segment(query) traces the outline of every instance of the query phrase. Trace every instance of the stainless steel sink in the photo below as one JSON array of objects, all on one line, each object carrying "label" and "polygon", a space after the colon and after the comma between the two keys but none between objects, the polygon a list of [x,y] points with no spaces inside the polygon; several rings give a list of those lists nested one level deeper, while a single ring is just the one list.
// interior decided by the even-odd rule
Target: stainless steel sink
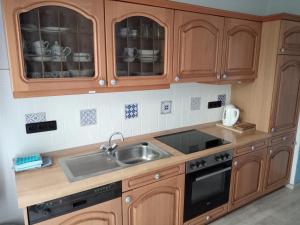
[{"label": "stainless steel sink", "polygon": [[148,142],[147,142],[121,147],[116,148],[112,155],[110,155],[105,152],[101,152],[90,154],[78,156],[63,158],[59,160],[60,165],[70,182],[72,182],[99,175],[117,170],[123,168],[164,158],[171,156],[170,154],[162,150],[156,146]]},{"label": "stainless steel sink", "polygon": [[64,172],[68,179],[72,182],[77,181],[82,179],[99,175],[116,170],[121,168],[121,165],[117,163],[115,159],[104,152],[101,152],[97,153],[84,155],[65,158],[60,159],[59,162]]},{"label": "stainless steel sink", "polygon": [[119,164],[123,165],[134,165],[160,159],[165,158],[170,156],[170,154],[164,151],[163,151],[156,146],[150,143],[146,142],[142,143],[136,145],[126,146],[122,148],[118,148],[117,151],[115,151],[113,155],[116,159]]}]

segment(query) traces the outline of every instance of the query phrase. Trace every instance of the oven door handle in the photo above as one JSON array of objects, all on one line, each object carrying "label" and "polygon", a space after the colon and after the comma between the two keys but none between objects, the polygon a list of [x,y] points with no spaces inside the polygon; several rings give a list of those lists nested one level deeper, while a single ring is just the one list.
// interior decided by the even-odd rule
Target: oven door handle
[{"label": "oven door handle", "polygon": [[225,168],[221,170],[211,173],[210,174],[195,178],[196,183],[197,182],[201,180],[205,179],[218,174],[228,171],[232,169],[232,167],[229,167]]}]

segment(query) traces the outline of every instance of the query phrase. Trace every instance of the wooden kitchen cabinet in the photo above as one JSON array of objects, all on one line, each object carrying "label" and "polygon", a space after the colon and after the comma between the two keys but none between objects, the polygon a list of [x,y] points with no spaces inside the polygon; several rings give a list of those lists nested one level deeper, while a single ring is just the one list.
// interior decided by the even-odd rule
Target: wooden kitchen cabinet
[{"label": "wooden kitchen cabinet", "polygon": [[175,81],[183,81],[222,83],[227,83],[246,80],[254,80],[257,75],[260,45],[261,27],[261,23],[259,22],[221,17],[181,11],[175,11],[174,34],[174,53],[173,72]]},{"label": "wooden kitchen cabinet", "polygon": [[[265,177],[264,188],[265,192],[270,192],[275,190],[287,184],[288,184],[291,170],[293,154],[294,144],[294,140],[290,140],[288,137],[292,135],[295,137],[295,133],[290,134],[288,133],[279,136],[282,141],[270,146],[268,152],[266,169],[265,173]],[[271,139],[277,139],[277,136]]]},{"label": "wooden kitchen cabinet", "polygon": [[106,1],[106,38],[107,56],[108,86],[119,87],[157,85],[169,85],[171,80],[172,72],[173,36],[173,17],[174,11],[169,9],[129,3],[114,1]]},{"label": "wooden kitchen cabinet", "polygon": [[263,192],[263,185],[265,170],[267,148],[253,152],[242,156],[237,157],[233,161],[233,167],[231,181],[231,189],[229,207],[230,211],[240,207],[257,198],[261,196]]},{"label": "wooden kitchen cabinet", "polygon": [[164,180],[129,191],[123,193],[122,198],[123,204],[123,225],[183,225],[183,212],[184,190],[184,174],[181,175],[177,176]]},{"label": "wooden kitchen cabinet", "polygon": [[296,55],[300,55],[300,22],[291,21],[283,20],[282,22],[281,20],[280,36],[278,50],[278,54]]},{"label": "wooden kitchen cabinet", "polygon": [[67,214],[42,222],[35,224],[38,225],[94,225],[122,225],[122,216],[121,201],[121,197],[113,200],[90,207]]},{"label": "wooden kitchen cabinet", "polygon": [[296,56],[278,56],[276,74],[276,78],[274,86],[274,95],[273,102],[271,110],[270,129],[271,132],[279,132],[287,130],[292,128],[296,128],[297,126],[299,112],[300,90],[300,57]]},{"label": "wooden kitchen cabinet", "polygon": [[174,48],[173,71],[174,76],[173,81],[204,82],[212,82],[216,81],[221,72],[222,47],[223,41],[224,17],[212,16],[203,14],[180,11],[175,10],[174,35]]},{"label": "wooden kitchen cabinet", "polygon": [[226,18],[225,21],[224,42],[223,46],[224,48],[223,53],[222,68],[223,70],[220,79],[225,80],[246,80],[255,79],[257,75],[260,48],[261,28],[261,23],[252,21],[242,20],[238,19]]},{"label": "wooden kitchen cabinet", "polygon": [[7,39],[13,91],[14,97],[24,97],[50,95],[60,95],[68,93],[86,93],[93,92],[102,87],[106,86],[106,64],[104,26],[104,0],[88,0],[84,2],[77,0],[72,1],[66,0],[58,0],[54,2],[47,0],[3,0],[3,8]]},{"label": "wooden kitchen cabinet", "polygon": [[282,29],[282,20],[263,22],[262,36],[262,40],[260,56],[260,62],[258,76],[253,83],[249,84],[233,85],[231,99],[232,103],[241,109],[241,120],[256,124],[257,131],[258,130],[269,133],[278,134],[291,130],[295,130],[297,126],[299,111],[300,87],[300,56],[284,55],[278,55],[278,48],[280,48],[281,33]]}]

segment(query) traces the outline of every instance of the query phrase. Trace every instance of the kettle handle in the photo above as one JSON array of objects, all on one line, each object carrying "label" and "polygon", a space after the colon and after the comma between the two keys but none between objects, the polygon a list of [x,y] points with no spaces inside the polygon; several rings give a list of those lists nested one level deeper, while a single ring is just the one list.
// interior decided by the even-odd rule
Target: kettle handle
[{"label": "kettle handle", "polygon": [[235,114],[235,117],[233,123],[234,121],[234,124],[238,121],[240,113],[239,109],[233,109]]},{"label": "kettle handle", "polygon": [[226,108],[224,108],[222,118],[223,122],[226,118]]}]

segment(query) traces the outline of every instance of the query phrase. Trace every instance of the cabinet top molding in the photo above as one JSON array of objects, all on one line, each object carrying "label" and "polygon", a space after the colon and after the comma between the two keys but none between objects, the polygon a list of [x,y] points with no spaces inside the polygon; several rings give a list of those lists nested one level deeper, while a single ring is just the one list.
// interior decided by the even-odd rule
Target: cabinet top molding
[{"label": "cabinet top molding", "polygon": [[[255,21],[266,22],[264,21],[283,20],[300,21],[300,16],[286,13],[275,14],[266,16],[258,16],[250,14],[236,12],[218,9],[207,7],[178,2],[167,0],[117,0],[117,1],[147,5],[158,7],[161,7],[170,9],[187,11],[191,12],[200,13],[211,15],[241,19]],[[110,1],[112,0],[108,0],[106,1]]]}]

